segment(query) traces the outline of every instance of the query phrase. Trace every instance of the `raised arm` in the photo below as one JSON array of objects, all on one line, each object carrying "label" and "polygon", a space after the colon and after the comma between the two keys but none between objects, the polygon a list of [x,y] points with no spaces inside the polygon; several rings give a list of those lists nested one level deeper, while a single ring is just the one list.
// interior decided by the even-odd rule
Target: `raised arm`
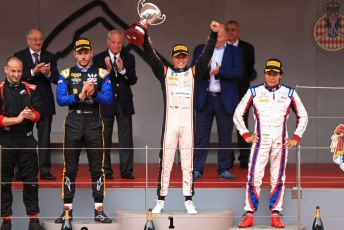
[{"label": "raised arm", "polygon": [[160,81],[162,81],[164,79],[165,75],[165,67],[163,63],[159,57],[156,53],[153,47],[150,39],[148,35],[146,35],[144,39],[143,49],[144,49],[145,58],[151,67],[155,75],[158,79]]},{"label": "raised arm", "polygon": [[219,30],[220,25],[217,21],[212,21],[210,25],[210,27],[212,31],[206,44],[200,56],[199,57],[197,62],[195,66],[195,76],[197,80],[199,80],[204,78],[208,75],[206,73],[212,56],[216,43],[217,39],[217,35]]}]

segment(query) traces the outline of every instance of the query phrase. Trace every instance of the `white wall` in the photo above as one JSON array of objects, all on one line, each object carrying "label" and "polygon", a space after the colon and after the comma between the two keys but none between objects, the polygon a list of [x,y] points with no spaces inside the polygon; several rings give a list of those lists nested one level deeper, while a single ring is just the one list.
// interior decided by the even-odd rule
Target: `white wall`
[{"label": "white wall", "polygon": [[[179,41],[193,47],[204,41],[209,31],[209,22],[214,19],[221,21],[235,19],[240,22],[242,38],[254,44],[256,49],[256,68],[259,74],[258,79],[254,83],[262,82],[262,72],[265,59],[276,56],[282,60],[285,68],[285,74],[283,82],[291,86],[299,85],[344,86],[344,53],[334,55],[326,54],[318,51],[313,42],[312,33],[313,24],[319,15],[324,14],[321,0],[262,0],[258,1],[246,0],[219,0],[215,1],[195,0],[176,0],[172,1],[150,0],[156,3],[167,16],[167,21],[161,25],[149,27],[150,34],[157,50],[169,59],[171,46]],[[2,11],[0,18],[2,29],[0,40],[0,65],[3,65],[5,58],[17,51],[26,47],[25,34],[27,30],[33,27],[40,27],[45,35],[49,34],[57,25],[69,15],[91,1],[73,0],[31,0],[27,1],[15,0],[1,0],[0,4]],[[153,76],[151,70],[140,57],[136,55],[138,80],[137,84],[133,88],[136,114],[133,118],[134,136],[135,147],[159,147],[160,133],[162,121],[162,95],[159,83]],[[301,96],[310,116],[342,116],[343,112],[339,104],[344,91],[338,90],[334,91],[302,89],[298,90]],[[317,119],[311,118],[301,146],[311,147],[320,146],[329,147],[329,138],[336,124],[343,121],[336,119]],[[74,31],[96,17],[105,17],[113,26],[118,27],[100,8],[96,8],[81,17],[62,32],[48,48],[52,53],[62,49],[71,42]],[[115,14],[128,24],[139,20],[136,10],[137,0],[107,0],[106,2]],[[100,24],[83,34],[92,40],[96,54],[105,48],[105,41],[107,30]],[[304,161],[330,161],[331,157],[328,150],[319,150],[309,149],[302,152]],[[58,107],[53,126],[53,132],[62,132],[62,125],[65,115],[65,109]],[[60,71],[74,64],[73,56],[69,55],[58,63]],[[136,161],[143,161],[143,151],[136,151]],[[290,120],[289,128],[295,128],[294,118]],[[158,158],[155,150],[151,157]],[[291,154],[290,161],[295,157]]]}]

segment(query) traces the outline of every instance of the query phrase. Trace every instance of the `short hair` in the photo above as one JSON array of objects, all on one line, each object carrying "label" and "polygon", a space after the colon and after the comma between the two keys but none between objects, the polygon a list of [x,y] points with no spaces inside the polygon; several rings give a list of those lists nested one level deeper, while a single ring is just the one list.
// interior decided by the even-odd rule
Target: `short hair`
[{"label": "short hair", "polygon": [[34,30],[36,30],[40,32],[42,34],[43,34],[40,29],[36,28],[33,28],[29,30],[26,34],[26,38],[28,39],[30,37]]},{"label": "short hair", "polygon": [[123,33],[119,30],[115,29],[110,31],[109,31],[107,35],[107,39],[108,38],[113,34],[118,34],[122,36],[123,38]]},{"label": "short hair", "polygon": [[227,26],[229,24],[234,24],[238,26],[239,28],[240,26],[240,25],[238,21],[234,20],[231,20],[227,21],[225,25]]},{"label": "short hair", "polygon": [[7,58],[5,64],[5,66],[8,66],[9,62],[13,61],[17,61],[21,63],[23,66],[23,62],[17,57],[15,56],[11,56]]}]

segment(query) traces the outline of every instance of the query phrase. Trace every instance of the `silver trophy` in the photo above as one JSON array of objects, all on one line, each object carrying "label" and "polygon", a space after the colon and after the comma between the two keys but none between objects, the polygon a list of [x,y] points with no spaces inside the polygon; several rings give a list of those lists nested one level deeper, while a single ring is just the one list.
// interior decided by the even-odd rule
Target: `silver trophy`
[{"label": "silver trophy", "polygon": [[136,45],[142,45],[144,41],[144,36],[146,32],[146,29],[148,25],[158,25],[164,22],[166,18],[165,14],[162,15],[160,9],[155,5],[151,3],[145,3],[144,4],[145,0],[141,0],[138,2],[137,9],[138,13],[141,20],[138,22],[130,26],[130,28],[125,31],[125,35],[128,40],[132,43]]}]

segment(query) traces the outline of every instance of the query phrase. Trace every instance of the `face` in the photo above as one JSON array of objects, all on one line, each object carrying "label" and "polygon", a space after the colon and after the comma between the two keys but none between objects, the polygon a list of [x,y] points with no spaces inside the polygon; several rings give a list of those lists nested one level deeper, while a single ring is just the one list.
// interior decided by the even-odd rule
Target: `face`
[{"label": "face", "polygon": [[123,42],[123,38],[121,34],[117,33],[112,33],[109,38],[108,36],[107,42],[107,45],[109,49],[113,54],[117,54],[118,53],[122,50]]},{"label": "face", "polygon": [[8,81],[13,84],[15,84],[19,83],[22,76],[22,71],[23,67],[21,62],[18,60],[13,59],[12,61],[11,59],[5,67],[5,72],[7,76]]},{"label": "face", "polygon": [[226,29],[228,33],[228,41],[232,43],[236,42],[239,38],[240,29],[238,25],[234,23],[231,23],[226,25]]},{"label": "face", "polygon": [[27,39],[27,43],[30,48],[35,52],[40,52],[41,48],[42,50],[43,42],[43,34],[38,30],[33,29],[29,37]]},{"label": "face", "polygon": [[189,56],[181,54],[182,55],[178,55],[174,57],[172,57],[172,61],[174,68],[179,69],[181,69],[186,68],[189,60]]},{"label": "face", "polygon": [[270,71],[265,73],[265,83],[268,88],[272,88],[275,87],[279,85],[282,78],[282,75],[281,74],[274,71]]},{"label": "face", "polygon": [[220,48],[224,46],[227,41],[228,35],[227,37],[227,33],[224,26],[222,25],[221,25],[219,30],[218,35],[217,41],[215,47],[216,48]]},{"label": "face", "polygon": [[76,51],[73,52],[77,63],[77,66],[83,68],[87,68],[91,66],[91,62],[93,54],[93,51],[89,49],[82,49],[76,52]]}]

